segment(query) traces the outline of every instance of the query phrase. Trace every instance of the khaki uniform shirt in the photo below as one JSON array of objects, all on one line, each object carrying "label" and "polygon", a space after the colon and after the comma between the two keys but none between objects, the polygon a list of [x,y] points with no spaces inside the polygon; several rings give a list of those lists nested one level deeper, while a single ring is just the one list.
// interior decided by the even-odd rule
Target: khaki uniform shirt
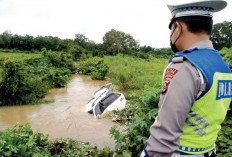
[{"label": "khaki uniform shirt", "polygon": [[[178,57],[173,60],[173,63],[169,64],[164,73],[164,77],[162,93],[160,97],[159,104],[159,109],[157,123],[151,126],[150,131],[150,135],[149,139],[145,142],[145,149],[150,157],[170,157],[173,153],[173,152],[179,148],[179,138],[183,132],[183,125],[190,110],[193,104],[197,98],[199,91],[204,91],[203,87],[205,87],[201,80],[199,71],[189,62],[187,60],[183,60],[183,57]],[[208,40],[204,40],[195,44],[190,48],[204,48],[213,49],[212,42]]]}]

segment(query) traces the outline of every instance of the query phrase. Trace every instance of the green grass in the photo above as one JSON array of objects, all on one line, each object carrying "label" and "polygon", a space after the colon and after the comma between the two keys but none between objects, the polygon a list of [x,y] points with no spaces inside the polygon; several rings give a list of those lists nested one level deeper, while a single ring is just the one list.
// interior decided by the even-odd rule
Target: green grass
[{"label": "green grass", "polygon": [[[114,57],[110,56],[104,56],[104,62],[109,68],[109,72],[107,75],[109,81],[116,85],[119,89],[125,96],[127,100],[130,100],[130,106],[122,111],[113,112],[116,115],[107,115],[110,117],[114,116],[121,117],[117,120],[122,120],[123,124],[129,124],[129,128],[122,131],[116,128],[111,128],[110,133],[116,142],[116,150],[118,149],[120,151],[127,150],[134,154],[131,156],[137,156],[141,151],[144,145],[144,143],[149,136],[149,129],[151,125],[154,121],[154,117],[156,116],[159,98],[160,92],[159,94],[162,78],[162,74],[165,67],[168,61],[167,59],[150,58],[147,60],[120,55]],[[231,128],[232,120],[229,114],[227,118],[222,125],[222,129],[219,134],[217,141],[218,152],[218,156],[231,156],[232,147],[231,132]],[[128,118],[134,116],[132,119]]]},{"label": "green grass", "polygon": [[147,85],[151,87],[160,87],[162,82],[162,77],[163,71],[168,61],[167,59],[160,58],[156,58],[152,57],[147,60],[132,57],[128,56],[118,55],[116,56],[105,56],[104,59],[104,63],[109,67],[109,71],[107,75],[108,78],[110,82],[117,86],[119,90],[124,92],[125,96],[130,95],[130,93],[136,93],[139,95],[143,90],[145,85]]},{"label": "green grass", "polygon": [[0,49],[0,82],[2,78],[1,76],[2,74],[3,69],[2,71],[2,68],[3,62],[8,59],[20,60],[22,61],[26,59],[41,58],[42,56],[42,54],[38,54],[32,53],[34,54],[30,53],[32,54],[22,53],[16,53],[9,51],[11,52],[4,52],[3,49]]},{"label": "green grass", "polygon": [[9,53],[1,52],[0,50],[0,61],[2,61],[8,59],[23,60],[31,58],[38,58],[42,57],[42,54],[36,54],[32,53],[34,54],[19,53]]},{"label": "green grass", "polygon": [[35,50],[28,51],[16,49],[6,49],[0,48],[0,52],[9,53],[37,53],[41,51]]}]

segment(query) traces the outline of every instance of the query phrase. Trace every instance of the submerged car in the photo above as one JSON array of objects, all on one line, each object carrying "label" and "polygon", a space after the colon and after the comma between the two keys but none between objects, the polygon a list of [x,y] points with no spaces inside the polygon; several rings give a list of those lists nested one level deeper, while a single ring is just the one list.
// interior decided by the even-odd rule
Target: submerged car
[{"label": "submerged car", "polygon": [[93,113],[93,110],[94,104],[98,103],[102,98],[106,96],[109,91],[110,87],[111,87],[112,83],[109,83],[105,85],[98,90],[94,93],[94,97],[87,103],[87,107],[86,112]]},{"label": "submerged car", "polygon": [[126,104],[126,100],[123,94],[121,93],[116,92],[112,92],[111,93],[110,88],[112,84],[113,83],[109,83],[107,84],[99,89],[99,90],[95,92],[94,96],[88,103],[86,112],[93,113],[95,118],[100,115],[106,112],[109,112],[115,110],[121,110],[125,108]]}]

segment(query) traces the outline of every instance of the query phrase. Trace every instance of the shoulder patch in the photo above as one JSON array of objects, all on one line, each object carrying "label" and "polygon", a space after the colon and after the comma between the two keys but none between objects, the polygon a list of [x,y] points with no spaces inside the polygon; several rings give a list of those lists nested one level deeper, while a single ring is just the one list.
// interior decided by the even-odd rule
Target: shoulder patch
[{"label": "shoulder patch", "polygon": [[216,100],[218,100],[224,98],[232,98],[232,80],[218,80],[218,84],[217,95]]},{"label": "shoulder patch", "polygon": [[178,72],[178,70],[174,68],[170,68],[166,70],[165,75],[167,74],[174,75]]},{"label": "shoulder patch", "polygon": [[178,71],[178,70],[174,68],[170,68],[166,70],[164,77],[162,88],[162,93],[161,91],[162,95],[165,95],[168,90],[168,87],[170,83],[170,81]]},{"label": "shoulder patch", "polygon": [[165,95],[168,89],[168,86],[170,82],[170,80],[164,80],[162,87],[162,92],[160,92],[164,95]]}]

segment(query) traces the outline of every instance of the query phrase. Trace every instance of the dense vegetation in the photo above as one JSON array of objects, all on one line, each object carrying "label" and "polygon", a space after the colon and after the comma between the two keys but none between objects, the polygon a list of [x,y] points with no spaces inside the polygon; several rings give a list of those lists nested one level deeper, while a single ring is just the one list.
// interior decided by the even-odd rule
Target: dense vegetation
[{"label": "dense vegetation", "polygon": [[74,39],[61,39],[57,37],[47,36],[38,36],[36,37],[28,35],[23,36],[15,34],[11,34],[11,31],[6,31],[0,34],[0,48],[7,49],[13,49],[31,52],[41,51],[42,48],[46,48],[47,50],[58,51],[64,51],[73,54],[74,59],[85,59],[91,57],[97,56],[102,57],[105,55],[115,55],[120,52],[120,53],[132,55],[143,58],[147,58],[149,54],[150,55],[161,57],[169,57],[173,54],[170,48],[166,48],[156,49],[149,46],[140,46],[138,42],[130,35],[123,32],[112,29],[106,33],[103,37],[104,43],[96,43],[81,34],[76,34]]},{"label": "dense vegetation", "polygon": [[71,139],[61,139],[53,141],[48,141],[48,136],[41,133],[33,132],[29,123],[24,125],[17,125],[13,127],[8,129],[4,132],[0,132],[0,156],[11,157],[15,156],[22,157],[49,157],[53,156],[58,157],[75,157],[79,156],[102,157],[111,157],[114,153],[117,157],[116,151],[115,153],[107,147],[101,150],[94,147],[87,143],[83,143],[75,141]]},{"label": "dense vegetation", "polygon": [[113,82],[113,84],[117,85],[120,91],[139,91],[143,90],[145,85],[147,85],[152,86],[150,87],[157,86],[156,87],[161,85],[162,78],[161,76],[166,65],[168,60],[159,58],[159,59],[152,57],[146,60],[134,57],[132,57],[125,55],[118,55],[114,57],[110,56],[105,56],[104,58],[104,62],[108,67],[109,65],[109,72],[107,76],[108,77],[110,78],[110,82]]},{"label": "dense vegetation", "polygon": [[[39,51],[43,48],[46,48],[47,50],[72,52],[76,54],[76,58],[82,56],[82,58],[87,58],[93,56],[97,56],[101,57],[105,55],[115,55],[118,53],[133,55],[138,56],[136,57],[147,58],[149,54],[157,57],[162,57],[169,58],[173,53],[170,48],[163,48],[159,49],[153,48],[149,46],[140,46],[138,42],[129,34],[119,31],[113,29],[105,33],[103,37],[103,43],[96,43],[85,36],[81,34],[76,34],[74,39],[61,39],[57,37],[47,36],[36,36],[36,37],[28,35],[23,36],[15,34],[11,34],[11,31],[6,31],[0,34],[0,48],[9,49],[16,49],[26,51]],[[228,48],[232,47],[232,22],[226,22],[215,24],[212,32],[211,39],[216,49],[220,50],[224,47]]]},{"label": "dense vegetation", "polygon": [[[158,102],[160,94],[160,87],[163,70],[168,60],[164,59],[150,58],[146,60],[142,59],[119,54],[115,57],[109,56],[104,56],[104,63],[109,66],[109,72],[107,76],[110,82],[112,82],[117,86],[118,90],[123,91],[126,97],[126,99],[130,101],[130,106],[122,111],[119,112],[117,111],[108,116],[112,117],[116,121],[120,121],[123,125],[127,125],[129,127],[121,132],[117,127],[113,127],[110,131],[111,135],[115,139],[116,143],[116,150],[122,153],[125,151],[131,152],[132,156],[138,156],[140,153],[144,145],[144,143],[149,136],[149,131],[150,127],[153,123],[156,115],[158,111]],[[231,134],[231,109],[227,115],[228,117],[223,124],[223,127],[219,135],[217,143],[219,156],[227,156],[231,155],[231,142],[232,140],[230,136]],[[231,65],[232,49],[224,48],[220,52],[226,61]]]},{"label": "dense vegetation", "polygon": [[224,47],[230,48],[231,46],[232,48],[232,22],[226,21],[222,23],[215,24],[211,35],[211,39],[213,43],[215,49],[220,50]]},{"label": "dense vegetation", "polygon": [[134,51],[138,50],[138,45],[137,41],[135,41],[131,35],[120,31],[117,31],[113,29],[111,31],[107,32],[103,38],[103,41],[104,43],[107,47],[108,52],[112,52],[113,57],[114,56],[119,53],[130,54]]},{"label": "dense vegetation", "polygon": [[222,128],[219,133],[219,136],[216,143],[217,147],[217,153],[218,157],[231,157],[232,155],[232,133],[231,135],[232,129],[232,114],[228,114],[226,119],[222,125]]},{"label": "dense vegetation", "polygon": [[[0,132],[0,156],[59,156],[121,156],[130,157],[139,156],[146,140],[149,136],[149,129],[153,122],[158,111],[158,104],[160,93],[160,88],[163,70],[172,53],[169,48],[156,49],[149,46],[140,46],[138,42],[130,35],[123,32],[112,29],[103,36],[104,42],[100,44],[95,43],[83,35],[77,33],[74,40],[48,36],[44,37],[40,36],[34,37],[29,35],[21,36],[16,34],[14,35],[7,31],[0,35],[0,67],[0,106],[32,103],[45,96],[47,90],[52,87],[61,87],[65,86],[70,78],[72,73],[79,72],[85,74],[91,75],[93,79],[106,79],[116,85],[117,90],[122,91],[131,105],[122,111],[116,111],[107,116],[112,117],[123,125],[127,125],[127,129],[122,131],[116,127],[111,128],[110,133],[116,142],[116,150],[111,150],[107,148],[100,150],[88,144],[84,144],[73,140],[64,140],[48,141],[48,136],[40,133],[34,133],[28,123],[24,126],[20,125],[8,129],[4,132]],[[217,50],[223,48],[220,52],[232,70],[231,22],[225,22],[215,25],[211,38]],[[232,149],[231,145],[232,141],[231,133],[232,121],[231,117],[232,113],[230,110],[226,119],[222,126],[217,142],[218,152],[218,156],[231,156]],[[74,63],[77,60],[80,60],[77,70]]]},{"label": "dense vegetation", "polygon": [[228,48],[224,47],[220,52],[221,55],[227,63],[229,66],[231,70],[232,68],[232,47],[230,48]]},{"label": "dense vegetation", "polygon": [[80,66],[78,70],[79,72],[80,73],[88,75],[91,75],[93,80],[104,80],[106,75],[108,71],[108,67],[105,63],[104,65],[104,61],[103,59],[98,57],[93,57],[95,58],[91,58],[86,61],[82,62],[79,64]]},{"label": "dense vegetation", "polygon": [[71,77],[71,74],[75,72],[75,67],[71,55],[65,53],[48,51],[45,49],[43,49],[42,54],[34,54],[12,53],[0,53],[0,69],[2,69],[0,73],[0,106],[5,105],[14,105],[27,104],[36,102],[39,98],[43,98],[49,88],[56,87],[62,87],[66,85],[68,81]]}]

